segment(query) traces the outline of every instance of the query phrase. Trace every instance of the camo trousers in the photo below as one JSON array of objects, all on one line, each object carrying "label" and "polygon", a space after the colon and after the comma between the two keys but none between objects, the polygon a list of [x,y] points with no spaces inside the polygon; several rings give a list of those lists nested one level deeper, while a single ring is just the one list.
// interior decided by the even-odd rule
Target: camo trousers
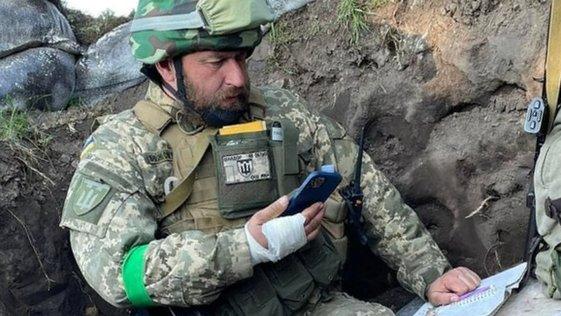
[{"label": "camo trousers", "polygon": [[333,298],[328,301],[319,303],[305,313],[305,315],[314,316],[353,316],[357,315],[382,316],[393,316],[394,314],[390,309],[379,304],[366,302],[357,299],[343,292],[332,292]]}]

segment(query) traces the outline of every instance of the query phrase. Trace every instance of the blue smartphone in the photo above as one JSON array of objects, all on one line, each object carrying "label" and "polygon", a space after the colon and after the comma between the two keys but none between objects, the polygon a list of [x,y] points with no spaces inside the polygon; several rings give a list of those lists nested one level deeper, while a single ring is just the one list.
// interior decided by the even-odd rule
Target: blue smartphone
[{"label": "blue smartphone", "polygon": [[283,214],[283,216],[292,215],[297,213],[317,202],[325,202],[342,180],[342,176],[337,172],[335,170],[333,165],[323,165],[320,170],[310,173],[300,187],[291,193],[291,197],[287,208]]}]

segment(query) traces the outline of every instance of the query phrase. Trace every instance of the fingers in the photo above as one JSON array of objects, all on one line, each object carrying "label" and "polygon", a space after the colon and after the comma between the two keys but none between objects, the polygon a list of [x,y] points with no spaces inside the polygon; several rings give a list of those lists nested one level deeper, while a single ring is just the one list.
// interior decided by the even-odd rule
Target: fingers
[{"label": "fingers", "polygon": [[473,290],[479,285],[479,277],[474,273],[470,271],[471,273],[467,272],[468,268],[457,268],[450,271],[444,275],[444,287],[449,291],[447,292],[452,292],[458,295],[461,295]]},{"label": "fingers", "polygon": [[313,231],[309,234],[307,234],[307,240],[309,241],[315,239],[319,233],[321,229],[321,226],[317,227],[317,229]]},{"label": "fingers", "polygon": [[259,211],[253,215],[253,219],[258,223],[256,224],[262,224],[281,215],[286,209],[288,205],[289,201],[288,196],[285,195],[278,199],[274,202],[265,208]]},{"label": "fingers", "polygon": [[452,292],[458,295],[461,295],[475,288],[477,286],[473,286],[468,283],[466,277],[460,274],[450,274],[444,281],[444,285],[448,292]]},{"label": "fingers", "polygon": [[448,272],[449,276],[445,280],[445,287],[450,290],[459,295],[461,295],[476,288],[480,282],[479,277],[468,269],[463,267],[459,267],[452,270]]},{"label": "fingers", "polygon": [[324,206],[323,203],[317,202],[307,208],[300,213],[306,218],[305,225],[309,225],[307,224],[321,211]]},{"label": "fingers", "polygon": [[442,305],[446,305],[451,303],[459,301],[459,297],[457,294],[444,292],[433,292],[427,297],[431,303],[432,304],[436,306]]},{"label": "fingers", "polygon": [[481,280],[479,276],[474,272],[467,268],[463,267],[458,267],[457,269],[461,270],[464,276],[465,275],[467,277],[477,286],[479,285]]},{"label": "fingers", "polygon": [[[321,222],[323,218],[325,211],[325,207],[322,205],[318,205],[320,210],[316,212],[314,217],[312,218],[304,224],[304,228],[306,236],[308,236],[308,240],[312,239],[314,238],[309,238],[309,235],[316,230],[321,226]],[[315,204],[319,204],[321,203],[317,203]]]},{"label": "fingers", "polygon": [[460,296],[475,289],[480,283],[480,279],[478,275],[472,271],[464,267],[458,267],[447,272],[431,284],[427,293],[427,297],[432,304],[437,305],[448,304],[460,300]]}]

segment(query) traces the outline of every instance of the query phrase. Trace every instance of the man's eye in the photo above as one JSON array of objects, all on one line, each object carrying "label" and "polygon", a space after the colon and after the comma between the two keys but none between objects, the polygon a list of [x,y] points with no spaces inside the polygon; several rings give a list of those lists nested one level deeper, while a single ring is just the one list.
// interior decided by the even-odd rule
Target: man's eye
[{"label": "man's eye", "polygon": [[220,66],[222,63],[223,65],[224,59],[213,59],[215,60],[210,60],[209,63],[215,66]]}]

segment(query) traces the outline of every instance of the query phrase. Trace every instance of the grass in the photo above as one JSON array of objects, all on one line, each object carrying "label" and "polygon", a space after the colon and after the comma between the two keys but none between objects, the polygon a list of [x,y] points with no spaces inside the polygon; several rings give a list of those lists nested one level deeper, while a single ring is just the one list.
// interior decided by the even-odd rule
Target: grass
[{"label": "grass", "polygon": [[370,3],[370,7],[374,9],[387,4],[393,1],[391,0],[371,0]]},{"label": "grass", "polygon": [[269,34],[269,39],[271,44],[275,47],[288,44],[295,40],[291,34],[287,29],[287,26],[283,23],[279,22],[271,23],[271,28]]},{"label": "grass", "polygon": [[360,38],[361,33],[369,29],[366,19],[366,5],[360,0],[341,0],[338,6],[337,11],[337,21],[345,25],[349,30],[351,34],[350,43],[353,44],[357,44]]},{"label": "grass", "polygon": [[77,107],[80,107],[84,105],[84,100],[79,96],[72,96],[68,102],[67,104],[67,108],[66,109]]},{"label": "grass", "polygon": [[354,45],[358,44],[361,34],[370,29],[367,20],[367,15],[372,14],[372,10],[394,1],[392,0],[369,0],[365,2],[365,0],[341,0],[337,9],[337,21],[347,27],[351,34],[350,43]]},{"label": "grass", "polygon": [[41,162],[49,162],[48,154],[45,149],[52,142],[53,137],[33,126],[30,122],[29,113],[25,111],[12,108],[8,105],[13,104],[10,98],[6,97],[1,101],[7,108],[0,111],[0,142],[5,143],[16,159],[34,173],[40,176],[54,186],[55,182],[39,169]]},{"label": "grass", "polygon": [[4,141],[13,142],[20,140],[30,134],[31,130],[27,113],[23,111],[17,110],[0,110],[0,141]]},{"label": "grass", "polygon": [[288,44],[289,44],[295,41],[294,37],[288,29],[288,27],[284,21],[279,21],[271,24],[270,30],[268,34],[268,39],[271,46],[271,51],[267,58],[267,64],[269,69],[279,69],[287,73],[286,67],[283,66],[281,60],[282,51],[287,48]]}]

